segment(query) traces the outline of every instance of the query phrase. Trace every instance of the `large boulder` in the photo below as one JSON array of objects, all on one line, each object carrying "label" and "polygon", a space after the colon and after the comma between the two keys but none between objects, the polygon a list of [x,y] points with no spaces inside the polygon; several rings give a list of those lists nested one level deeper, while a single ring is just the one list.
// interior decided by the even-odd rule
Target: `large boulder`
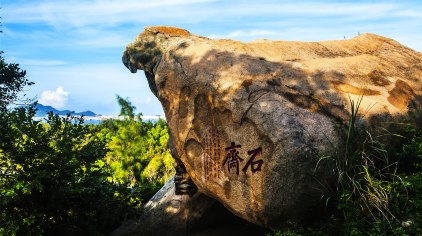
[{"label": "large boulder", "polygon": [[329,182],[333,172],[329,166],[316,170],[315,163],[320,157],[337,155],[343,149],[343,128],[351,113],[350,100],[356,100],[363,96],[361,107],[363,124],[398,117],[409,117],[409,111],[420,111],[422,102],[422,55],[390,39],[372,34],[363,34],[350,40],[343,40],[316,42],[295,42],[260,40],[247,43],[230,40],[215,40],[191,34],[186,30],[170,27],[148,27],[125,50],[122,61],[134,73],[139,69],[145,72],[150,88],[162,103],[172,138],[175,158],[180,159],[190,177],[202,193],[217,200],[239,217],[270,228],[288,219],[300,218],[312,209],[324,194],[324,183]]}]

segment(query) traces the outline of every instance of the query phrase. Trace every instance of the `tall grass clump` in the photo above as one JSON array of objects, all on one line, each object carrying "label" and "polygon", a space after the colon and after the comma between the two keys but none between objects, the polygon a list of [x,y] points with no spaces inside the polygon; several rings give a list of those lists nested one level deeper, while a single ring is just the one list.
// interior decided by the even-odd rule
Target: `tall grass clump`
[{"label": "tall grass clump", "polygon": [[[358,130],[357,126],[359,121],[359,110],[362,100],[362,96],[356,101],[350,99],[351,110],[346,137],[346,142],[345,153],[334,158],[337,177],[337,196],[338,207],[344,215],[344,219],[353,218],[353,214],[360,213],[355,210],[358,210],[366,216],[360,219],[366,220],[370,217],[372,222],[386,222],[390,227],[392,221],[397,219],[391,211],[389,205],[389,196],[392,190],[388,186],[397,182],[402,183],[401,178],[396,174],[398,162],[390,162],[388,154],[384,144],[378,141],[378,137],[373,137],[370,131],[361,125]],[[352,229],[346,227],[347,232]],[[351,207],[355,209],[348,209]]]},{"label": "tall grass clump", "polygon": [[376,126],[371,126],[364,122],[360,109],[363,97],[356,100],[349,98],[351,110],[348,122],[344,130],[342,149],[337,148],[336,155],[320,158],[316,164],[316,168],[323,163],[332,165],[335,173],[335,183],[329,186],[325,184],[321,187],[327,190],[323,200],[326,207],[326,215],[311,222],[287,223],[285,228],[275,231],[273,235],[283,236],[305,235],[422,235],[422,130],[409,121],[404,119],[400,122],[398,117],[395,122],[378,122]]},{"label": "tall grass clump", "polygon": [[377,128],[363,123],[359,111],[363,96],[355,101],[349,98],[351,109],[345,140],[345,152],[333,158],[337,179],[336,192],[334,196],[337,210],[334,214],[336,221],[328,221],[331,228],[335,228],[335,224],[341,223],[342,231],[334,230],[335,234],[350,235],[416,235],[422,232],[420,227],[422,204],[421,199],[422,179],[421,175],[422,169],[420,164],[422,157],[422,131],[410,122],[399,122],[379,123]]}]

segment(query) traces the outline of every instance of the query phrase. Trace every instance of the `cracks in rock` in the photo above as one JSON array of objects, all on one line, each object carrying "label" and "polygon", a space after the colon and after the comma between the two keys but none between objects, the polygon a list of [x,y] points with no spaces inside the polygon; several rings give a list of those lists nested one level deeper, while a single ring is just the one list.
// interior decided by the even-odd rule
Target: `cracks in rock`
[{"label": "cracks in rock", "polygon": [[170,52],[169,51],[169,56],[179,65],[181,70],[185,77],[185,78],[189,78],[188,74],[187,74],[182,65],[182,64],[177,56]]},{"label": "cracks in rock", "polygon": [[251,104],[243,114],[241,118],[239,123],[238,123],[241,127],[244,122],[245,120],[246,122],[247,115],[249,111],[255,104]]},{"label": "cracks in rock", "polygon": [[[317,97],[315,97],[312,93],[308,94],[306,94],[299,90],[293,87],[288,85],[284,85],[284,87],[288,88],[289,90],[293,90],[301,96],[305,97],[310,100],[308,101],[310,102],[317,105],[318,109],[315,111],[319,111],[328,116],[341,123],[345,123],[346,122],[349,115],[348,113],[344,111],[344,108],[328,103],[330,102],[323,101]],[[281,95],[297,105],[303,107],[304,104],[300,104],[296,102],[287,96],[286,97],[287,93],[285,93],[281,94]],[[303,108],[312,108],[308,106]]]},{"label": "cracks in rock", "polygon": [[[263,96],[269,93],[270,91],[266,89],[259,89],[249,93],[248,100],[251,104],[249,106],[243,113],[239,122],[237,122],[233,120],[233,123],[235,123],[241,126],[244,122],[246,120],[247,116],[248,113],[258,100]],[[259,95],[256,95],[257,94]],[[254,96],[256,97],[253,97]]]},{"label": "cracks in rock", "polygon": [[250,103],[254,103],[258,100],[263,96],[270,92],[269,90],[265,89],[259,89],[254,91],[250,93],[249,92],[248,100]]},{"label": "cracks in rock", "polygon": [[194,182],[192,180],[183,163],[180,159],[175,159],[176,161],[176,166],[175,168],[176,172],[174,177],[175,189],[175,194],[178,195],[187,195],[191,196],[196,193],[198,189]]},{"label": "cracks in rock", "polygon": [[[232,121],[238,125],[242,125],[248,119],[247,116],[249,112],[259,99],[266,95],[272,91],[282,96],[295,105],[302,108],[321,113],[327,116],[332,118],[339,123],[344,124],[347,122],[348,114],[342,107],[331,104],[324,100],[313,95],[312,91],[308,92],[304,92],[293,86],[282,84],[278,79],[267,80],[266,83],[274,88],[268,89],[261,88],[249,93],[248,100],[251,103],[243,113],[241,117],[239,122]],[[283,85],[288,91],[281,89]]]},{"label": "cracks in rock", "polygon": [[161,55],[157,57],[159,57],[159,58],[153,68],[152,73],[153,74],[155,75],[158,67],[160,64],[163,58],[163,56]]},{"label": "cracks in rock", "polygon": [[[195,132],[193,130],[193,126],[190,126],[190,127],[185,138],[183,142],[183,144],[186,144],[189,139],[193,139],[190,137],[194,135],[191,135],[191,132],[192,130],[195,135],[196,136],[197,136]],[[193,121],[192,122],[193,124]]]},{"label": "cracks in rock", "polygon": [[284,84],[283,86],[291,90],[293,90],[298,93],[305,96],[313,96],[310,94],[308,95],[302,92],[296,88],[292,86]]},{"label": "cracks in rock", "polygon": [[268,85],[274,86],[281,87],[281,82],[275,78],[272,79],[267,81],[266,81]]}]

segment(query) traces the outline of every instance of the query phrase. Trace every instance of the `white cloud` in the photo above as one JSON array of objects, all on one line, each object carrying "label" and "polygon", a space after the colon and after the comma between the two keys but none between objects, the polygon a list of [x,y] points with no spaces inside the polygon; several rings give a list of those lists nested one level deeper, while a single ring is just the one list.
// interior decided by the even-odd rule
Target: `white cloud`
[{"label": "white cloud", "polygon": [[62,86],[59,86],[55,91],[47,90],[43,91],[39,100],[40,104],[53,106],[55,108],[61,108],[65,106],[65,102],[66,102],[69,96],[69,94],[67,91],[66,92]]},{"label": "white cloud", "polygon": [[[129,101],[131,101],[133,105],[138,109],[136,110],[142,110],[146,105],[150,105],[153,102],[155,102],[156,99],[153,100],[150,96],[145,96],[147,97],[139,98],[140,97],[130,98],[129,96]],[[143,95],[147,95],[145,94],[150,93],[147,88],[144,88],[145,91],[142,91]]]},{"label": "white cloud", "polygon": [[[44,30],[31,32],[27,37],[36,37],[39,41],[48,42],[50,46],[61,47],[98,48],[118,48],[128,43],[142,30],[145,25],[172,24],[177,26],[218,24],[227,25],[216,31],[207,32],[213,38],[232,38],[244,40],[249,40],[259,38],[285,39],[286,30],[296,27],[305,29],[305,35],[310,35],[309,30],[316,28],[323,30],[327,28],[337,31],[339,35],[343,36],[352,24],[360,27],[357,31],[380,33],[366,30],[361,28],[382,25],[390,26],[394,22],[402,27],[398,30],[402,35],[405,28],[409,29],[408,37],[414,36],[416,29],[420,28],[421,5],[402,2],[381,1],[377,2],[298,2],[269,0],[263,1],[235,1],[201,0],[162,0],[158,1],[142,0],[127,0],[123,2],[115,0],[73,0],[69,1],[57,0],[47,0],[34,3],[14,2],[3,4],[3,20],[6,30],[9,23],[18,23],[30,24],[39,23],[51,26],[62,35],[58,41],[56,35],[45,34]],[[6,36],[14,34],[18,36],[19,32],[5,32]],[[298,40],[302,40],[301,35],[294,37]],[[205,30],[201,29],[199,33],[204,34]],[[230,28],[231,32],[224,32]]]},{"label": "white cloud", "polygon": [[13,4],[6,4],[2,7],[5,9],[5,16],[3,16],[8,22],[23,23],[44,22],[57,27],[71,26],[78,27],[97,24],[104,25],[116,24],[120,23],[145,21],[143,19],[156,15],[160,17],[165,17],[167,13],[173,12],[172,17],[176,11],[164,11],[159,8],[175,8],[190,5],[211,2],[216,0],[162,0],[158,1],[142,0],[128,0],[123,2],[114,0],[98,0],[94,1],[74,0],[72,1],[41,1],[37,4],[26,4],[19,3]]},{"label": "white cloud", "polygon": [[399,11],[395,13],[395,15],[403,17],[416,18],[422,18],[422,13],[420,11],[416,11],[412,9],[407,9],[405,10]]},{"label": "white cloud", "polygon": [[[163,114],[162,106],[158,100],[151,92],[146,78],[142,70],[133,75],[119,60],[115,63],[97,64],[76,64],[72,63],[64,66],[49,67],[47,71],[44,67],[35,66],[28,68],[27,73],[28,80],[36,82],[30,88],[27,94],[28,97],[40,96],[47,88],[56,88],[60,86],[71,93],[65,103],[67,109],[79,111],[90,110],[100,114],[118,114],[120,109],[116,101],[116,93],[124,98],[129,97],[130,100],[137,108],[136,112],[141,112],[146,115]],[[147,102],[149,97],[151,102]]]},{"label": "white cloud", "polygon": [[122,46],[127,44],[127,38],[124,37],[124,35],[112,35],[114,34],[105,35],[104,32],[100,32],[96,35],[86,35],[81,39],[76,41],[75,43],[78,47],[91,48],[105,48],[122,47]]},{"label": "white cloud", "polygon": [[231,32],[227,34],[213,34],[208,37],[213,38],[219,39],[222,38],[241,39],[256,38],[263,38],[261,37],[267,38],[273,36],[273,37],[277,37],[284,36],[283,32],[278,31],[264,30],[253,29],[251,30],[238,30]]},{"label": "white cloud", "polygon": [[16,61],[20,62],[18,63],[26,66],[55,66],[66,65],[67,63],[67,62],[60,60],[31,60],[21,59]]},{"label": "white cloud", "polygon": [[[421,15],[416,11],[409,11],[400,5],[387,2],[373,3],[325,3],[305,2],[299,3],[295,2],[263,1],[250,2],[238,1],[231,1],[216,7],[211,3],[217,0],[169,0],[153,1],[127,0],[123,2],[114,0],[103,0],[91,1],[76,0],[72,1],[41,1],[37,4],[7,4],[3,6],[5,12],[3,17],[5,22],[24,23],[43,22],[59,28],[95,26],[104,27],[128,23],[137,24],[151,22],[151,20],[165,21],[171,20],[179,22],[221,22],[240,17],[269,16],[307,16],[343,16],[357,18],[374,18],[390,16],[400,11],[403,16]],[[364,14],[370,12],[372,14]]]}]

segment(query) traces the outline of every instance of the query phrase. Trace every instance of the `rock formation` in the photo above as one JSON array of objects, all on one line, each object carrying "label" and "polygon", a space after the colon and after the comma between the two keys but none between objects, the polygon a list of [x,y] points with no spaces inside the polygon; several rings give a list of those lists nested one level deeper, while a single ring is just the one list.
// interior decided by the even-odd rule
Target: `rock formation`
[{"label": "rock formation", "polygon": [[342,148],[342,130],[350,115],[350,100],[356,100],[363,96],[361,107],[362,123],[367,124],[396,117],[409,117],[409,112],[422,110],[422,55],[390,39],[372,34],[364,34],[349,40],[314,42],[295,42],[260,40],[247,43],[230,40],[214,40],[191,34],[186,30],[170,27],[148,27],[126,49],[123,56],[123,63],[134,73],[138,70],[144,70],[151,89],[163,105],[172,138],[173,156],[180,160],[187,172],[186,178],[191,178],[200,192],[222,203],[225,207],[238,216],[251,222],[271,228],[287,219],[301,218],[312,208],[324,193],[322,183],[329,182],[332,172],[328,167],[315,170],[315,162],[320,157],[337,155]]},{"label": "rock formation", "polygon": [[197,192],[191,195],[185,194],[178,194],[172,178],[164,185],[144,207],[137,220],[128,220],[117,229],[109,235],[112,236],[163,235],[169,236],[173,235],[177,236],[186,235],[194,236],[237,235],[247,236],[264,235],[269,231],[243,220],[233,215],[219,203],[215,200],[201,193]]}]

